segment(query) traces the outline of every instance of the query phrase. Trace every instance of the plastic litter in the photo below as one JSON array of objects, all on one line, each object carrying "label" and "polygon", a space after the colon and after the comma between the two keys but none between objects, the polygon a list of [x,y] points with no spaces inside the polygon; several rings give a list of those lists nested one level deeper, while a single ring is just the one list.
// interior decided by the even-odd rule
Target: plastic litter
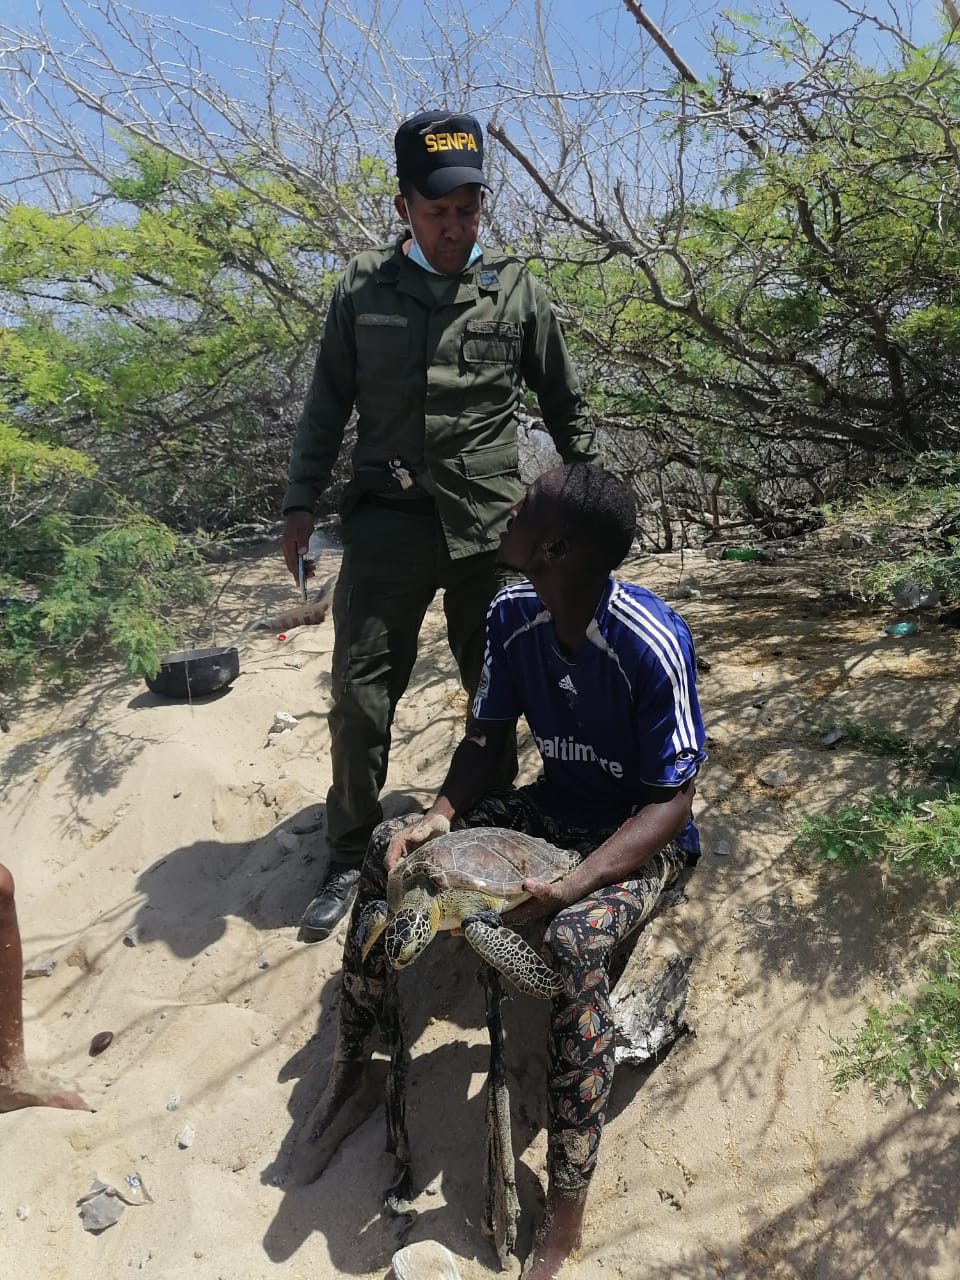
[{"label": "plastic litter", "polygon": [[26,963],[23,972],[23,978],[50,977],[57,965],[57,957],[52,954],[43,954]]},{"label": "plastic litter", "polygon": [[126,1205],[140,1206],[152,1202],[152,1198],[146,1190],[139,1174],[135,1172],[124,1176],[116,1185],[95,1177],[88,1192],[77,1200],[83,1229],[96,1234],[115,1224],[124,1212]]},{"label": "plastic litter", "polygon": [[153,1199],[148,1192],[139,1173],[133,1172],[124,1176],[113,1190],[115,1195],[119,1196],[126,1204],[138,1206],[153,1203]]},{"label": "plastic litter", "polygon": [[912,580],[908,580],[900,585],[893,597],[893,602],[898,609],[930,609],[935,607],[940,603],[941,595],[940,591],[935,588],[927,588]]},{"label": "plastic litter", "polygon": [[736,548],[727,546],[723,549],[720,558],[727,561],[734,561],[749,562],[760,561],[762,558],[761,552],[755,549],[749,548]]},{"label": "plastic litter", "polygon": [[425,1240],[406,1246],[395,1253],[392,1259],[393,1270],[397,1280],[461,1280],[461,1275],[453,1256],[445,1246],[433,1240]]},{"label": "plastic litter", "polygon": [[902,637],[914,634],[918,631],[918,626],[916,622],[909,621],[899,622],[886,624],[883,629],[886,634],[896,637]]}]

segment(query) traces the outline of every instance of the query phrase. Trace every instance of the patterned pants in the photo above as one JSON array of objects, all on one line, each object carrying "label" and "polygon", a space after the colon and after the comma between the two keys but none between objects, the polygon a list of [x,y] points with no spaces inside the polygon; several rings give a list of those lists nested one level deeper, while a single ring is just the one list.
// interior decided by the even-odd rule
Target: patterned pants
[{"label": "patterned pants", "polygon": [[[614,1073],[614,1024],[609,999],[611,962],[617,945],[650,918],[662,894],[688,872],[687,854],[672,844],[648,862],[637,876],[603,889],[556,914],[546,926],[543,942],[553,967],[564,977],[564,990],[553,999],[548,1087],[548,1172],[552,1186],[562,1194],[582,1194],[592,1176]],[[360,1060],[370,1055],[379,1031],[389,1038],[389,1028],[382,1025],[387,964],[383,947],[377,944],[363,962],[354,937],[359,914],[370,901],[385,897],[384,855],[394,833],[419,819],[418,813],[386,821],[375,829],[364,861],[344,953],[337,1057]],[[526,788],[487,795],[455,823],[455,827],[498,826],[521,831],[586,856],[612,833],[590,831],[555,822],[540,811]]]}]

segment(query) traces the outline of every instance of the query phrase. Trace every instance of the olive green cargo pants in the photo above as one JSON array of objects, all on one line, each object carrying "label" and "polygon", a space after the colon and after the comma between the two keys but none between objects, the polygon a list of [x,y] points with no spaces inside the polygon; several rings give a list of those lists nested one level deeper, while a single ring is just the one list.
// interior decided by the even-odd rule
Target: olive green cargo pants
[{"label": "olive green cargo pants", "polygon": [[[327,797],[327,835],[332,862],[360,866],[372,831],[382,819],[379,796],[386,778],[392,725],[397,705],[407,687],[417,655],[419,633],[426,612],[438,589],[443,591],[448,640],[464,688],[472,698],[483,666],[486,611],[494,594],[517,576],[497,563],[495,551],[451,561],[436,511],[417,508],[390,509],[366,499],[345,516],[343,524],[344,555],[333,602],[335,637],[332,670],[332,708],[329,714],[333,782]],[[517,772],[515,741],[503,763],[499,783],[509,786]]]}]

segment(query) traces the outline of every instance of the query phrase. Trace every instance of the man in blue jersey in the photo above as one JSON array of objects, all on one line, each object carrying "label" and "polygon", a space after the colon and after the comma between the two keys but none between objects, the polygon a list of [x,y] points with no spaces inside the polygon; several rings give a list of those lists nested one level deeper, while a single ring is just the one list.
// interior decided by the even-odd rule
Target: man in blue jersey
[{"label": "man in blue jersey", "polygon": [[[630,490],[609,473],[584,462],[549,470],[511,512],[500,546],[500,560],[528,580],[500,591],[489,608],[484,666],[466,735],[456,750],[439,796],[426,813],[383,822],[370,840],[345,951],[338,1037],[330,1079],[298,1143],[298,1175],[306,1180],[318,1176],[338,1145],[379,1099],[366,1066],[375,1040],[386,962],[381,946],[362,959],[354,927],[366,903],[384,896],[386,874],[406,853],[454,826],[508,826],[581,853],[580,864],[560,882],[524,881],[530,899],[509,914],[510,924],[546,919],[543,947],[565,985],[553,1002],[548,1099],[548,1209],[525,1273],[529,1280],[551,1280],[578,1240],[614,1070],[613,1024],[609,1000],[609,968],[616,945],[648,918],[659,897],[700,858],[699,837],[692,818],[693,780],[705,757],[692,642],[686,624],[650,591],[611,578],[629,550],[635,533],[636,507]],[[544,765],[537,782],[514,790],[493,791],[503,738],[520,714],[526,718]]]}]

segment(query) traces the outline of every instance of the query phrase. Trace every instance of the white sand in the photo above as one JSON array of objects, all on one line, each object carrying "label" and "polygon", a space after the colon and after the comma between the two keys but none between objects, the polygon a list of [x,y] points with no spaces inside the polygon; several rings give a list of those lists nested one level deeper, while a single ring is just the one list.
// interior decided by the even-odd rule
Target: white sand
[{"label": "white sand", "polygon": [[[474,965],[462,940],[442,938],[406,979],[414,1057],[408,1108],[421,1210],[412,1225],[380,1215],[388,1174],[381,1110],[345,1144],[320,1182],[303,1190],[276,1185],[291,1135],[313,1101],[332,1044],[343,933],[313,948],[296,942],[296,922],[323,870],[322,802],[330,779],[326,718],[331,622],[279,642],[267,634],[241,649],[242,676],[228,693],[194,706],[157,700],[139,683],[108,677],[67,698],[25,705],[1,740],[0,856],[14,871],[25,958],[55,952],[55,973],[25,983],[26,1046],[33,1065],[74,1081],[98,1109],[95,1115],[34,1110],[0,1116],[0,1276],[89,1280],[143,1274],[156,1280],[383,1277],[400,1242],[435,1237],[456,1254],[464,1280],[497,1274],[494,1254],[479,1232],[485,1035]],[[934,926],[915,906],[936,903],[934,890],[882,882],[878,871],[811,870],[790,853],[792,820],[860,788],[900,777],[896,765],[844,748],[823,750],[817,733],[844,716],[956,740],[958,634],[927,625],[909,642],[883,637],[881,613],[824,611],[825,592],[845,586],[848,563],[815,553],[777,567],[683,561],[703,595],[679,604],[711,669],[699,684],[711,744],[698,807],[706,854],[676,924],[695,951],[687,1036],[652,1073],[619,1072],[580,1255],[564,1277],[958,1277],[959,1112],[955,1093],[916,1112],[900,1097],[882,1106],[862,1086],[836,1096],[824,1060],[830,1037],[857,1026],[866,1004],[894,990]],[[464,708],[435,608],[429,614],[414,683],[398,715],[386,802],[390,812],[433,795],[458,734]],[[518,997],[507,1012],[524,1248],[543,1199],[543,1008]],[[247,556],[230,568],[220,631],[292,600],[273,553]],[[95,1177],[114,1182],[137,1170],[153,1198],[97,1237],[83,1231],[75,1203]],[[681,572],[679,556],[633,563],[626,572],[670,597]],[[278,708],[297,716],[296,728],[266,743]],[[92,1036],[108,1029],[116,1038],[100,1057],[87,1056]],[[786,787],[765,788],[757,773],[786,768]],[[175,1140],[186,1124],[196,1136],[187,1150]],[[722,838],[733,848],[726,858],[711,852]]]}]

